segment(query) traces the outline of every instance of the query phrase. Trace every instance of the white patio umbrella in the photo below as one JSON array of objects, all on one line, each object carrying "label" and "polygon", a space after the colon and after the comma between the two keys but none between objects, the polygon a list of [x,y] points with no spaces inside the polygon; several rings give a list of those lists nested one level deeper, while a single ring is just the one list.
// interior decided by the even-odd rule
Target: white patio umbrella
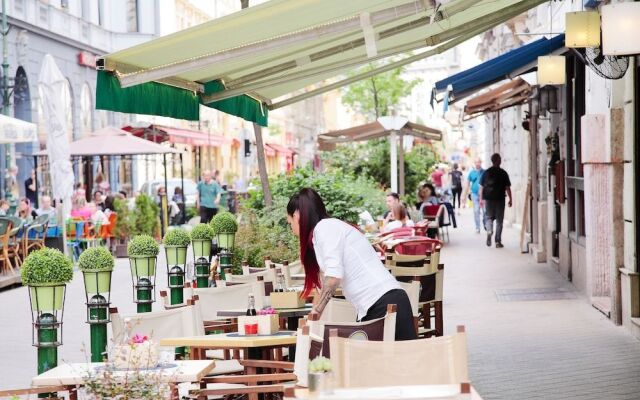
[{"label": "white patio umbrella", "polygon": [[53,57],[48,54],[44,56],[39,77],[44,115],[44,121],[47,131],[47,150],[49,162],[53,197],[57,200],[58,220],[63,230],[63,240],[65,255],[67,251],[66,240],[66,225],[63,217],[69,213],[74,181],[74,175],[70,158],[68,131],[71,127],[67,126],[63,99],[61,97],[66,80],[57,66]]}]

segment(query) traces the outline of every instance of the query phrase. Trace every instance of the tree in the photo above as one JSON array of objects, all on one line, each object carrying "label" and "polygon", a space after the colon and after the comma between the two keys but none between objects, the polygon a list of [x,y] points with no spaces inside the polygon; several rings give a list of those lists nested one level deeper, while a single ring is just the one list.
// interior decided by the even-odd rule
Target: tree
[{"label": "tree", "polygon": [[[377,119],[381,116],[389,115],[391,107],[395,107],[399,103],[401,99],[411,94],[413,88],[422,81],[418,79],[406,80],[401,77],[405,69],[401,67],[391,71],[379,74],[367,79],[361,80],[343,88],[342,103],[350,108],[354,111],[362,114],[368,117]],[[350,76],[370,71],[380,66],[374,63],[370,63],[362,69],[352,72]]]}]

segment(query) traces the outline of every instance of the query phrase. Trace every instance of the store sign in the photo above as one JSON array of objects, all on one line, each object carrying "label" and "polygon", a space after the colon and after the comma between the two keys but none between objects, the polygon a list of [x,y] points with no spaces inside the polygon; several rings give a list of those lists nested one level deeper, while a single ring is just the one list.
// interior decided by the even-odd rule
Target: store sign
[{"label": "store sign", "polygon": [[96,69],[96,55],[90,53],[85,51],[81,51],[83,52],[78,53],[78,64],[84,66]]}]

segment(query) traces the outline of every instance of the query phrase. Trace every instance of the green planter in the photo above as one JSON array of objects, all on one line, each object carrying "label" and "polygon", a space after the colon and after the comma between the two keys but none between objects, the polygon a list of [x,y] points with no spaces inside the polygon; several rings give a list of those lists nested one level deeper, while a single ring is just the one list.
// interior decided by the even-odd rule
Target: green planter
[{"label": "green planter", "polygon": [[107,269],[109,270],[83,271],[85,289],[88,294],[106,293],[110,291],[110,286],[112,274],[112,269]]},{"label": "green planter", "polygon": [[235,237],[235,233],[221,233],[217,235],[218,245],[218,247],[221,248],[229,250],[233,247]]},{"label": "green planter", "polygon": [[144,277],[155,276],[156,268],[156,256],[129,256],[131,272],[133,277]]},{"label": "green planter", "polygon": [[45,283],[40,284],[33,284],[29,285],[31,300],[32,310],[41,312],[48,311],[61,310],[63,306],[64,302],[65,284]]},{"label": "green planter", "polygon": [[196,259],[204,257],[204,258],[209,259],[211,253],[212,241],[205,239],[192,239],[192,245],[194,254],[194,258]]},{"label": "green planter", "polygon": [[186,264],[187,252],[187,246],[172,246],[164,245],[165,250],[167,262],[168,265],[182,265]]}]

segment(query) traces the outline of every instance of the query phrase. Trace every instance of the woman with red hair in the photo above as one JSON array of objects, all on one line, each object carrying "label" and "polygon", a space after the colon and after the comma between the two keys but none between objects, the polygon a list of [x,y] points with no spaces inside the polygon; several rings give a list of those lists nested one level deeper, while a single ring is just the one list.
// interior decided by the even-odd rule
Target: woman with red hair
[{"label": "woman with red hair", "polygon": [[355,227],[345,222],[329,216],[320,195],[311,188],[304,188],[291,198],[287,206],[288,221],[294,234],[299,237],[301,258],[305,271],[304,296],[316,289],[320,290],[320,295],[315,297],[312,313],[321,314],[340,284],[346,299],[353,304],[357,312],[359,321],[366,321],[384,317],[388,304],[397,305],[396,328],[396,340],[405,340],[416,339],[411,306],[408,296],[395,279],[383,266],[378,255],[364,235]]}]

